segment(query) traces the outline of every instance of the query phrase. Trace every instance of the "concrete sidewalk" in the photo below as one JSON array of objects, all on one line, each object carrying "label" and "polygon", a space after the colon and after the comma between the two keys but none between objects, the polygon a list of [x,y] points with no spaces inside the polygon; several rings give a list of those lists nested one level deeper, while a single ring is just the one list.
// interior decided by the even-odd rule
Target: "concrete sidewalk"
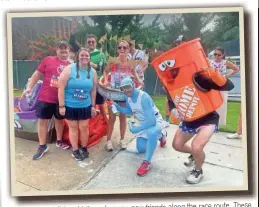
[{"label": "concrete sidewalk", "polygon": [[[166,148],[161,148],[158,146],[152,161],[152,168],[148,175],[144,177],[137,177],[136,171],[143,159],[143,154],[138,155],[123,151],[106,152],[104,149],[105,140],[104,139],[98,144],[90,148],[90,157],[82,162],[76,162],[71,156],[71,150],[63,150],[56,148],[55,144],[49,145],[50,150],[41,160],[33,161],[32,156],[35,152],[38,143],[18,138],[16,138],[15,154],[16,160],[16,184],[15,188],[20,192],[43,191],[74,190],[118,189],[127,188],[170,188],[174,187],[181,188],[190,186],[185,181],[185,177],[191,168],[186,168],[183,163],[189,155],[177,152],[171,147],[173,136],[178,126],[172,124],[168,130],[168,143]],[[194,186],[219,187],[231,187],[243,185],[243,155],[242,140],[230,140],[226,139],[226,133],[216,133],[205,148],[206,156],[206,162],[204,165],[204,176],[203,181]],[[132,134],[127,131],[126,136],[129,148],[133,148],[136,144]],[[119,137],[119,131],[114,131],[113,137]],[[116,148],[119,140],[114,140],[113,142]],[[115,128],[119,128],[117,121]]]}]

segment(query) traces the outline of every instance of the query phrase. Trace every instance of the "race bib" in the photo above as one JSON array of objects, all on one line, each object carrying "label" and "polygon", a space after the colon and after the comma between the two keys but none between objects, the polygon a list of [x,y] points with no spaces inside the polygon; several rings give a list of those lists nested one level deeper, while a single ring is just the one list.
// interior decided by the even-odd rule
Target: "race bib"
[{"label": "race bib", "polygon": [[59,77],[55,75],[53,75],[50,81],[50,85],[51,87],[58,88],[58,81]]},{"label": "race bib", "polygon": [[75,89],[74,91],[73,98],[79,101],[86,101],[84,100],[88,99],[89,95],[89,92],[81,89]]}]

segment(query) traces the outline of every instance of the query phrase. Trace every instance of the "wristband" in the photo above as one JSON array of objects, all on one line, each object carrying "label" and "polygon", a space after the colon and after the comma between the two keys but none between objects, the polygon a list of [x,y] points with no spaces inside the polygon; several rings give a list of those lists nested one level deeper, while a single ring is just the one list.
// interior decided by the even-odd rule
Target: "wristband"
[{"label": "wristband", "polygon": [[60,105],[59,108],[64,108],[66,106],[64,105]]}]

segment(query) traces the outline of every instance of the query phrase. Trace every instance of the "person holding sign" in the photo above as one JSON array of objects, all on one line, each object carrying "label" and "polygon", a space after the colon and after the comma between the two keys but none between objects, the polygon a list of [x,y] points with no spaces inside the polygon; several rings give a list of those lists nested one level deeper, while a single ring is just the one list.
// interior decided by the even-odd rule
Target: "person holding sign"
[{"label": "person holding sign", "polygon": [[[127,41],[123,40],[121,40],[118,45],[118,58],[116,58],[112,60],[107,64],[103,74],[104,82],[103,86],[104,85],[105,87],[109,87],[113,89],[119,89],[122,79],[126,77],[134,77],[136,81],[139,85],[144,85],[142,81],[141,81],[133,67],[133,66],[127,58],[129,51],[129,45]],[[113,147],[112,145],[111,138],[114,127],[115,122],[116,120],[116,116],[109,107],[109,118],[108,125],[107,138],[107,142],[106,147],[108,151],[113,151]],[[126,130],[126,117],[123,113],[119,115],[120,123],[120,148],[125,150],[126,146],[124,140],[124,138]],[[121,102],[118,102],[119,105],[124,106],[125,106],[125,101]],[[110,72],[110,80],[109,82],[108,78]]]},{"label": "person holding sign", "polygon": [[[96,89],[98,80],[96,71],[91,67],[90,62],[90,54],[87,49],[82,48],[78,51],[77,62],[66,67],[62,73],[59,80],[59,84],[58,95],[60,105],[59,106],[59,110],[60,114],[66,117],[69,129],[69,138],[73,149],[72,156],[75,160],[80,161],[89,156],[87,146],[89,135],[89,119],[97,114],[96,113],[95,107]],[[81,148],[79,150],[78,143],[78,137],[80,133]]]},{"label": "person holding sign", "polygon": [[56,50],[57,56],[49,56],[43,59],[41,63],[31,77],[27,88],[22,95],[22,97],[27,94],[30,94],[34,85],[39,81],[42,74],[44,77],[43,82],[39,97],[39,101],[36,106],[36,115],[38,119],[38,128],[39,146],[36,153],[33,157],[33,160],[37,160],[41,158],[49,149],[46,143],[48,127],[48,121],[55,115],[55,127],[57,135],[57,139],[56,146],[62,149],[68,149],[69,145],[62,141],[62,136],[64,127],[63,122],[64,117],[59,114],[58,103],[58,80],[61,73],[66,66],[70,64],[69,59],[69,48],[68,43],[64,41],[57,42]]}]

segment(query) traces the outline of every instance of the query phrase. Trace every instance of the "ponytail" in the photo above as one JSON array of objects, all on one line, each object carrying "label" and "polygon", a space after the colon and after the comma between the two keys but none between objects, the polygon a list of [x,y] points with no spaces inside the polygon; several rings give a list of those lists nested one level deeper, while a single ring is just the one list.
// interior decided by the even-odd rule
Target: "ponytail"
[{"label": "ponytail", "polygon": [[87,78],[90,79],[90,73],[91,67],[90,62],[89,60],[87,72],[88,72]]},{"label": "ponytail", "polygon": [[79,60],[77,60],[76,65],[76,69],[77,73],[76,77],[77,79],[80,78],[79,71]]}]

